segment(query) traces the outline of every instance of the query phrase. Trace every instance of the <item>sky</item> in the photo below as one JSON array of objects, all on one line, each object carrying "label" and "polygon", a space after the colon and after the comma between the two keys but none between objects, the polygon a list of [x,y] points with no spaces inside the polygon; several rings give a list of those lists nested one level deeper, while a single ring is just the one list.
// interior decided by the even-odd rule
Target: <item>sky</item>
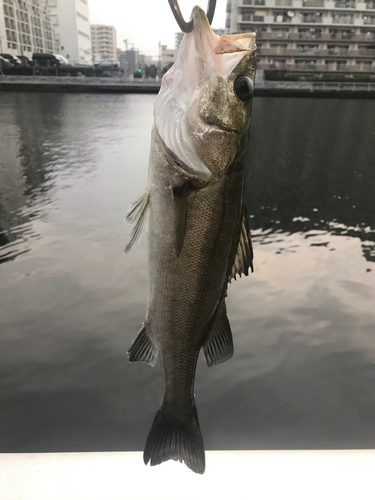
[{"label": "sky", "polygon": [[[100,24],[113,25],[117,31],[117,40],[118,48],[125,49],[124,39],[129,39],[129,49],[133,44],[135,49],[139,49],[144,55],[158,56],[159,52],[158,46],[159,41],[171,48],[174,48],[174,37],[176,32],[180,31],[169,6],[168,0],[89,0],[90,18],[90,24]],[[196,5],[200,5],[205,11],[207,7],[207,0],[179,0],[179,5],[185,20],[189,21],[192,8]],[[225,20],[226,0],[217,0],[215,13],[212,24],[213,28],[224,28]]]}]

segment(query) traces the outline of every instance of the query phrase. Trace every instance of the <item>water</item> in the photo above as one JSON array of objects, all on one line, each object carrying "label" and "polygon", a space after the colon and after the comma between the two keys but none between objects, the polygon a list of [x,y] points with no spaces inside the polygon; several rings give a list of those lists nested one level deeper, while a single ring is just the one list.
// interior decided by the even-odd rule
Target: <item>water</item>
[{"label": "water", "polygon": [[[162,394],[159,367],[128,363],[126,353],[146,314],[146,237],[127,256],[122,253],[131,229],[122,223],[125,210],[146,185],[153,96],[121,95],[74,95],[1,92],[0,99],[0,452],[16,452],[141,450]],[[230,284],[227,305],[235,343],[235,356],[230,361],[209,369],[200,358],[196,383],[197,404],[206,449],[375,448],[375,203],[375,101],[259,98],[254,101],[251,152],[247,173],[246,198],[254,241],[255,273]]]}]

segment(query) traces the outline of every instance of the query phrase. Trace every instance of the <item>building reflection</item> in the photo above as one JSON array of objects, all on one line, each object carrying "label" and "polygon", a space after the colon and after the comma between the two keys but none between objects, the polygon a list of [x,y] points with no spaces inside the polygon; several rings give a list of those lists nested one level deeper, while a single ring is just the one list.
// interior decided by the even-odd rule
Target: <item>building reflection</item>
[{"label": "building reflection", "polygon": [[3,102],[3,118],[1,126],[0,143],[0,149],[2,153],[0,159],[0,263],[12,260],[26,250],[12,243],[18,240],[29,238],[30,222],[44,203],[53,184],[51,177],[51,164],[47,144],[51,137],[51,132],[57,134],[61,128],[61,103],[64,96],[47,94],[34,94],[31,99],[28,93],[16,93],[7,95]]}]

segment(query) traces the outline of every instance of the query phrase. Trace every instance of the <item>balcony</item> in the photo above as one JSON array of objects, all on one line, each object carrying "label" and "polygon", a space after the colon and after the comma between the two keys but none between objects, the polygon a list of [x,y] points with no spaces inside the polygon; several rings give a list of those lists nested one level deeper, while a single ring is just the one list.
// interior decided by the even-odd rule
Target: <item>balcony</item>
[{"label": "balcony", "polygon": [[355,0],[335,0],[335,8],[350,9],[354,9],[356,8],[355,4]]},{"label": "balcony", "polygon": [[295,67],[297,70],[310,71],[315,71],[316,69],[316,61],[310,62],[300,61],[296,61]]},{"label": "balcony", "polygon": [[321,30],[302,30],[300,29],[298,34],[298,38],[301,40],[319,40],[323,37],[322,36]]},{"label": "balcony", "polygon": [[348,52],[349,46],[332,46],[328,45],[328,55],[331,56],[347,56],[348,54]]},{"label": "balcony", "polygon": [[332,18],[332,23],[335,24],[352,24],[354,23],[354,19],[353,15],[343,14],[345,15],[334,14]]},{"label": "balcony", "polygon": [[340,41],[345,41],[352,40],[354,35],[355,34],[351,31],[342,31],[330,30],[330,38],[331,40]]},{"label": "balcony", "polygon": [[275,55],[286,55],[287,53],[287,49],[285,45],[285,47],[277,46],[272,46],[271,44],[270,54]]},{"label": "balcony", "polygon": [[321,24],[322,22],[322,13],[318,12],[318,13],[313,12],[315,13],[303,13],[302,16],[302,22],[305,23],[316,23]]},{"label": "balcony", "polygon": [[272,39],[285,40],[289,39],[288,38],[289,31],[287,29],[285,30],[272,30]]},{"label": "balcony", "polygon": [[298,56],[299,55],[316,55],[318,51],[319,46],[317,45],[297,45]]},{"label": "balcony", "polygon": [[370,16],[366,15],[368,16],[363,16],[363,24],[366,25],[375,25],[375,16]]},{"label": "balcony", "polygon": [[273,18],[273,22],[278,23],[291,23],[292,19],[287,13],[283,13],[279,14],[274,14]]},{"label": "balcony", "polygon": [[302,7],[312,7],[323,8],[325,5],[325,0],[303,0],[302,3]]},{"label": "balcony", "polygon": [[359,51],[359,55],[361,56],[375,58],[375,48],[360,48]]}]

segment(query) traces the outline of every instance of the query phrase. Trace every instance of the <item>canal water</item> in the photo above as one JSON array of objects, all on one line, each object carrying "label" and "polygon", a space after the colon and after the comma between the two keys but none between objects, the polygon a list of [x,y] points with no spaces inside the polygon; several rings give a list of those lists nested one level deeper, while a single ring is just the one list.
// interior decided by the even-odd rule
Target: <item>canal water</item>
[{"label": "canal water", "polygon": [[[0,452],[20,452],[141,450],[161,397],[160,365],[128,364],[126,353],[146,314],[146,237],[127,255],[122,252],[132,229],[122,223],[128,206],[146,186],[149,143],[154,95],[77,95],[1,92],[0,97]],[[200,358],[195,391],[206,449],[284,449],[375,448],[375,101],[283,98],[255,98],[250,153],[247,165],[246,199],[254,242],[255,272],[230,284],[227,303],[235,344],[235,357],[223,364],[208,369]]]}]

